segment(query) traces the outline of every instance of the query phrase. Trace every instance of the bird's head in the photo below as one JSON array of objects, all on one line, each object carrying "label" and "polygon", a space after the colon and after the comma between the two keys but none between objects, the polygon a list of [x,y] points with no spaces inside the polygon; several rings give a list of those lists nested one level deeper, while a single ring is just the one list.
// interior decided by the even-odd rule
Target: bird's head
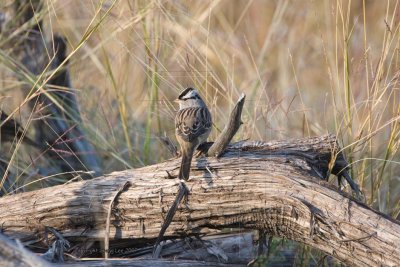
[{"label": "bird's head", "polygon": [[179,103],[180,109],[182,109],[192,107],[202,107],[206,105],[195,88],[189,87],[182,91],[178,97],[175,101]]}]

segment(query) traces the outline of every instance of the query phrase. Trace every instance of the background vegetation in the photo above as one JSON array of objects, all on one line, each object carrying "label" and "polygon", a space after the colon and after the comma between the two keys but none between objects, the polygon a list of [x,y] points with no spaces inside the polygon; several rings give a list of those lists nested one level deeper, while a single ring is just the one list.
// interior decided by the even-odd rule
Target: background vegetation
[{"label": "background vegetation", "polygon": [[[54,32],[66,37],[72,84],[81,108],[82,124],[102,161],[103,173],[155,163],[171,157],[158,138],[165,134],[175,141],[173,121],[177,107],[172,101],[184,87],[191,86],[198,88],[210,107],[214,120],[214,125],[210,140],[214,139],[223,126],[229,111],[242,91],[247,95],[243,116],[244,123],[236,137],[237,140],[245,139],[268,140],[336,133],[351,165],[353,178],[361,185],[367,204],[395,218],[400,212],[400,146],[399,37],[399,1],[285,1],[230,1],[226,0],[206,1],[104,1],[47,0],[40,15],[44,18],[44,32],[49,36]],[[0,108],[10,113],[14,110],[31,137],[30,121],[36,118],[24,101],[27,97],[20,89],[22,82],[15,72],[6,67],[10,60],[3,56],[0,67]],[[21,178],[27,189],[47,186],[42,182],[56,179],[40,175],[40,168],[45,168],[38,151],[12,147],[11,171]],[[9,36],[1,35],[0,50],[3,55],[10,54],[13,48],[1,46]],[[8,15],[7,8],[13,1],[2,1],[3,19]]]}]

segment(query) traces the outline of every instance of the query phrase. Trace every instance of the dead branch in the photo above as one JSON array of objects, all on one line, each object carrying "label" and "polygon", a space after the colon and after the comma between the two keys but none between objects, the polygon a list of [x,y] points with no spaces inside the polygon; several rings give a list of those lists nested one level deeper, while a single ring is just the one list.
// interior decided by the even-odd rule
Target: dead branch
[{"label": "dead branch", "polygon": [[225,126],[223,130],[219,135],[216,140],[210,148],[207,153],[208,155],[213,156],[220,157],[224,152],[226,148],[229,144],[233,137],[236,133],[242,123],[241,120],[241,114],[243,107],[245,99],[245,94],[242,93],[240,97],[230,115],[228,122]]},{"label": "dead branch", "polygon": [[[329,173],[329,162],[338,150],[335,135],[271,142],[243,142],[229,146],[222,158],[200,158],[192,162],[191,181],[187,182],[190,193],[187,205],[179,208],[172,223],[165,234],[169,239],[206,233],[213,229],[235,228],[248,229],[263,229],[269,235],[279,236],[298,241],[319,249],[349,265],[356,266],[396,265],[400,260],[400,227],[397,222],[365,206],[321,180],[319,176]],[[42,234],[45,226],[53,227],[72,243],[104,240],[107,212],[110,202],[120,186],[129,181],[131,185],[128,190],[120,194],[112,211],[110,230],[110,249],[114,242],[135,239],[138,247],[155,241],[167,210],[175,197],[179,181],[169,178],[169,174],[176,177],[179,169],[179,159],[174,159],[162,163],[139,169],[113,173],[101,178],[0,198],[0,224],[5,234],[19,239],[27,245],[44,246]]]},{"label": "dead branch", "polygon": [[0,233],[0,266],[12,266],[35,267],[44,267],[51,266],[47,262],[41,259],[31,252],[23,247],[23,245],[16,243],[12,240]]},{"label": "dead branch", "polygon": [[161,227],[160,232],[156,240],[153,251],[153,258],[158,258],[161,252],[161,246],[159,246],[160,242],[163,240],[165,232],[169,226],[172,221],[175,214],[183,198],[187,199],[189,194],[189,190],[186,185],[184,181],[180,181],[179,188],[179,189],[174,200],[174,201],[169,209],[165,218],[164,222]]},{"label": "dead branch", "polygon": [[[22,245],[15,242],[4,235],[0,234],[0,265],[3,266],[43,267],[52,266],[122,266],[186,266],[214,266],[218,267],[231,266],[246,266],[246,264],[227,264],[215,262],[207,262],[195,260],[186,260],[182,259],[178,260],[173,260],[133,259],[114,259],[104,260],[100,259],[94,260],[84,260],[72,262],[68,262],[67,264],[50,264],[23,247]],[[170,249],[168,253],[172,253]]]},{"label": "dead branch", "polygon": [[131,266],[138,267],[150,267],[148,266],[157,267],[185,267],[189,266],[198,267],[232,267],[230,266],[239,267],[245,267],[248,265],[242,264],[227,264],[215,262],[209,262],[190,260],[186,260],[152,259],[110,259],[106,260],[100,259],[95,260],[84,260],[77,262],[65,264],[55,264],[52,266],[57,266],[88,267],[97,267],[110,266],[120,267],[124,266],[131,267]]}]

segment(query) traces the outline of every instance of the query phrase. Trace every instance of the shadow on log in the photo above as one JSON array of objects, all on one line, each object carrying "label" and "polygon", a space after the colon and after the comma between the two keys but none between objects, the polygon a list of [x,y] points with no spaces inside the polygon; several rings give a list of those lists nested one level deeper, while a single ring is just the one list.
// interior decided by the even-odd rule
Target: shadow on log
[{"label": "shadow on log", "polygon": [[[269,235],[278,236],[301,242],[324,252],[351,266],[371,266],[382,265],[395,266],[400,260],[400,224],[380,213],[373,210],[320,179],[319,175],[329,171],[329,162],[338,150],[336,137],[332,135],[318,137],[270,142],[246,141],[230,145],[221,158],[200,158],[192,162],[191,181],[187,182],[190,193],[188,208],[180,206],[165,236],[171,239],[198,235],[225,228],[262,229]],[[113,197],[120,187],[128,181],[131,185],[115,199],[110,222],[110,249],[119,242],[132,241],[137,247],[149,245],[156,239],[166,213],[175,196],[179,182],[168,178],[177,176],[181,159],[173,159],[162,163],[138,169],[112,173],[103,177],[6,197],[0,198],[0,223],[3,233],[31,247],[47,249],[42,239],[45,226],[53,227],[73,244],[94,240],[100,248],[105,234],[108,208]]]}]

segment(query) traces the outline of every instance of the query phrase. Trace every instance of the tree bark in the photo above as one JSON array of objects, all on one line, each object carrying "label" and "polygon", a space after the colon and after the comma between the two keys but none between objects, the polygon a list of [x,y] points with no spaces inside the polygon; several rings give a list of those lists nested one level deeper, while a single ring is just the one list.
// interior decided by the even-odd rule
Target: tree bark
[{"label": "tree bark", "polygon": [[110,266],[121,267],[125,266],[130,267],[167,267],[204,267],[245,267],[248,265],[240,264],[227,264],[215,262],[213,263],[201,261],[189,260],[179,260],[157,259],[118,259],[104,260],[99,259],[95,260],[89,260],[79,261],[74,263],[58,264],[52,265],[59,267],[63,266],[65,267],[69,266],[76,267],[97,267]]},{"label": "tree bark", "polygon": [[[0,234],[0,266],[31,267],[69,266],[138,266],[136,267],[143,266],[193,266],[213,266],[217,267],[234,266],[247,266],[246,261],[241,261],[241,264],[228,265],[220,262],[208,262],[199,260],[199,258],[190,260],[190,255],[182,255],[181,259],[177,260],[174,257],[174,260],[160,260],[144,258],[136,259],[129,259],[123,258],[107,260],[103,259],[95,259],[78,261],[58,264],[54,263],[49,263],[26,249],[20,244],[16,243],[4,235]],[[234,239],[238,243],[243,243],[243,238],[246,238],[247,244],[252,244],[251,239],[251,234],[249,233],[244,235],[223,237],[216,240],[223,243],[227,238],[231,243]],[[207,251],[214,244],[208,244],[203,247],[207,247],[207,250],[199,248],[196,250],[196,254],[201,257],[206,257]],[[174,248],[172,243],[172,247],[163,252],[175,255],[179,254],[178,250],[182,250],[182,244],[181,244]],[[244,254],[249,262],[248,256],[251,254],[248,248],[244,252],[236,253],[236,256],[227,254],[232,257],[237,257]],[[241,244],[241,249],[243,249],[243,244]],[[224,244],[226,250],[226,244]]]},{"label": "tree bark", "polygon": [[245,95],[243,92],[240,97],[230,115],[228,122],[225,126],[223,130],[218,136],[218,137],[209,149],[207,154],[212,156],[219,157],[224,153],[225,149],[229,144],[239,128],[242,123],[241,120],[241,115],[245,99]]},{"label": "tree bark", "polygon": [[[344,161],[333,134],[321,137],[264,143],[255,141],[231,144],[221,158],[200,158],[192,162],[191,179],[187,183],[190,193],[187,205],[181,205],[165,235],[169,238],[178,238],[184,235],[197,235],[214,229],[235,228],[264,230],[266,234],[283,237],[304,243],[320,250],[351,266],[396,266],[400,261],[400,226],[398,222],[366,206],[322,180],[328,174]],[[19,239],[27,245],[43,246],[43,234],[45,226],[52,226],[71,242],[75,243],[89,240],[98,241],[104,240],[108,208],[116,192],[128,181],[131,185],[115,199],[112,211],[109,236],[111,244],[134,238],[137,245],[153,242],[157,236],[165,215],[175,196],[179,182],[175,179],[167,179],[178,175],[180,159],[173,159],[162,163],[138,169],[112,173],[103,177],[6,197],[0,198],[0,226],[6,235]],[[336,159],[336,164],[330,164],[332,158]]]}]

